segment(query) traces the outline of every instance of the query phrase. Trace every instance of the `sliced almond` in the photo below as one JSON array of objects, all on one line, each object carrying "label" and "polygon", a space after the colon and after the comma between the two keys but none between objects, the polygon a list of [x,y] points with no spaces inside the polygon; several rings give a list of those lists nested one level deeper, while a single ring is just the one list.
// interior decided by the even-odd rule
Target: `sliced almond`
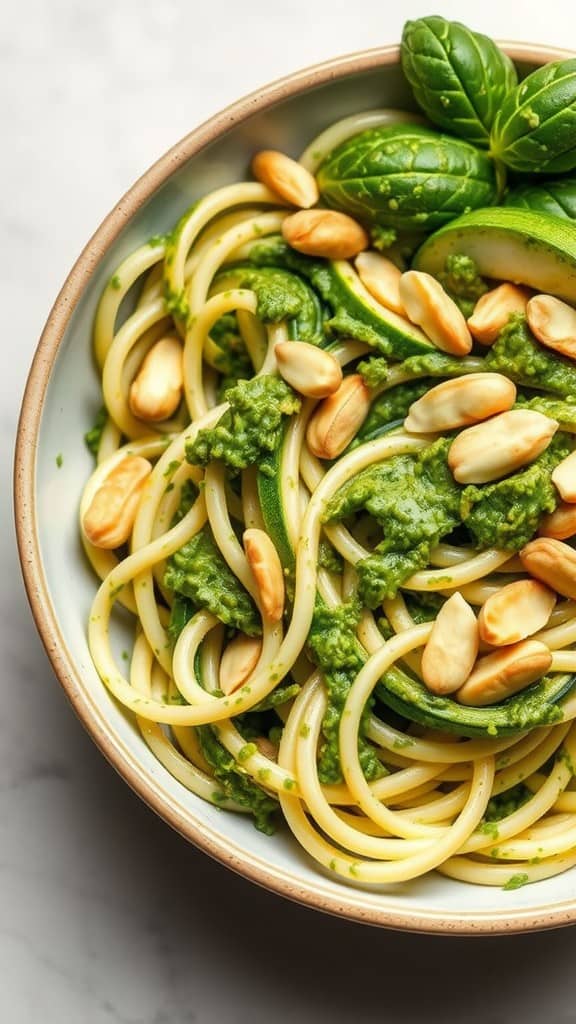
[{"label": "sliced almond", "polygon": [[84,516],[82,524],[84,534],[89,542],[95,546],[104,549],[115,549],[127,542],[131,533],[144,487],[152,469],[150,462],[140,456],[127,456],[110,472],[96,492]]},{"label": "sliced almond", "polygon": [[561,461],[554,469],[551,475],[552,480],[564,502],[571,503],[576,503],[576,450]]},{"label": "sliced almond", "polygon": [[539,294],[531,298],[527,305],[526,313],[529,326],[536,338],[544,345],[570,358],[576,358],[576,309],[552,295]]},{"label": "sliced almond", "polygon": [[536,640],[525,640],[511,646],[487,655],[478,660],[474,669],[466,682],[456,694],[456,699],[462,704],[469,706],[484,706],[498,703],[529,685],[546,674],[552,663],[552,654],[546,645]]},{"label": "sliced almond", "polygon": [[280,198],[291,204],[306,209],[313,206],[318,202],[319,196],[318,186],[314,177],[309,171],[296,161],[281,152],[272,150],[264,150],[256,154],[252,161],[252,171],[256,179],[278,194]]},{"label": "sliced almond", "polygon": [[407,431],[419,433],[437,432],[456,428],[481,421],[511,408],[516,400],[516,387],[509,379],[499,373],[476,373],[446,381],[433,387],[423,396],[411,405],[403,426]]},{"label": "sliced almond", "polygon": [[456,592],[445,603],[440,610],[434,623],[431,634],[423,652],[421,667],[423,679],[428,689],[435,694],[443,695],[452,693],[459,689],[470,675],[477,656],[479,643],[478,626],[473,610],[460,593]]},{"label": "sliced almond", "polygon": [[545,516],[541,521],[538,532],[540,536],[562,540],[570,538],[576,535],[576,504],[569,504],[562,501],[558,506],[555,511]]},{"label": "sliced almond", "polygon": [[402,316],[407,315],[400,297],[400,280],[403,274],[392,261],[374,251],[366,251],[359,254],[355,261],[355,267],[361,281],[373,298],[386,308]]},{"label": "sliced almond", "polygon": [[520,580],[505,586],[486,600],[479,613],[478,623],[481,640],[492,646],[503,646],[512,644],[531,636],[546,626],[556,602],[556,594],[540,581],[534,580]]},{"label": "sliced almond", "polygon": [[130,388],[129,403],[131,411],[136,417],[149,422],[161,421],[170,417],[177,409],[181,401],[183,388],[183,349],[179,340],[170,336],[161,339],[153,345],[144,359],[139,371]]},{"label": "sliced almond", "polygon": [[338,390],[321,403],[309,422],[306,436],[309,450],[320,459],[332,459],[341,454],[354,437],[367,416],[371,401],[371,394],[361,375],[354,374],[344,378]]},{"label": "sliced almond", "polygon": [[496,480],[511,473],[535,459],[549,444],[558,427],[558,423],[542,414],[532,410],[517,409],[504,412],[482,423],[463,430],[456,438],[449,449],[448,462],[456,481],[465,484],[479,484]]},{"label": "sliced almond", "polygon": [[482,295],[476,304],[472,315],[467,322],[471,334],[476,341],[484,345],[492,345],[508,322],[511,315],[515,313],[524,314],[531,294],[529,290],[509,283],[504,283]]},{"label": "sliced almond", "polygon": [[558,593],[576,600],[576,551],[567,544],[555,539],[546,537],[540,537],[530,542],[520,553],[521,560],[527,572],[543,582]]},{"label": "sliced almond", "polygon": [[421,327],[431,341],[443,351],[456,355],[467,355],[472,347],[472,339],[464,317],[457,305],[445,291],[439,282],[429,274],[417,271],[409,271],[401,275],[400,286],[400,298],[411,321]]},{"label": "sliced almond", "polygon": [[280,374],[294,389],[304,396],[315,398],[323,398],[334,393],[340,386],[343,378],[341,366],[333,355],[309,343],[290,341],[276,343],[274,349]]},{"label": "sliced almond", "polygon": [[276,549],[270,537],[262,530],[255,528],[250,528],[243,533],[243,541],[247,559],[257,586],[263,615],[271,621],[276,622],[281,620],[284,611],[285,595],[284,576],[282,566]]},{"label": "sliced almond", "polygon": [[308,255],[337,260],[351,259],[369,246],[369,239],[367,233],[357,222],[347,215],[333,210],[316,209],[312,210],[302,210],[288,217],[283,221],[282,234],[288,245],[298,251]]}]

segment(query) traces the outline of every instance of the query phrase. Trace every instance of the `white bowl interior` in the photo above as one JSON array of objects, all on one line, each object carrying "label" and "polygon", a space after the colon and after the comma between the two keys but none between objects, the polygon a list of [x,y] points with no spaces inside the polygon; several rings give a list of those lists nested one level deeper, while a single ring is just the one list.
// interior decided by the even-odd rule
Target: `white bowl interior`
[{"label": "white bowl interior", "polygon": [[[539,923],[576,899],[576,871],[510,892],[454,882],[437,875],[377,891],[346,886],[324,872],[303,853],[285,830],[272,838],[261,835],[246,818],[221,811],[194,796],[168,774],[149,751],[129,716],[113,701],[94,670],[86,643],[86,623],[96,584],[82,553],[77,534],[77,511],[80,492],[93,464],[82,439],[100,405],[98,379],[91,360],[91,326],[100,290],[121,259],[151,235],[168,230],[190,203],[210,189],[245,177],[252,152],[264,146],[298,154],[317,132],[343,115],[379,106],[413,106],[397,66],[391,65],[375,71],[352,74],[285,101],[240,123],[173,174],[134,216],[106,254],[89,281],[66,329],[49,383],[41,419],[37,455],[37,531],[47,587],[63,645],[75,670],[77,685],[91,709],[91,730],[101,743],[103,736],[118,757],[145,778],[156,806],[160,800],[168,817],[212,844],[212,850],[232,866],[296,897],[358,918],[380,916],[396,926],[460,931],[474,928],[503,930],[539,919]],[[121,624],[116,634],[120,650],[123,644]],[[60,453],[63,461],[60,469],[55,462]]]}]

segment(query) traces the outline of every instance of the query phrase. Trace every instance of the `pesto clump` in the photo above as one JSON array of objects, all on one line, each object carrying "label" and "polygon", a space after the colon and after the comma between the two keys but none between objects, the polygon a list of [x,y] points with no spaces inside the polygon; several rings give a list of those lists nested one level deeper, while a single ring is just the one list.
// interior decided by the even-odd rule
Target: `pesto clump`
[{"label": "pesto clump", "polygon": [[532,539],[543,515],[552,512],[557,506],[559,498],[551,479],[551,473],[557,464],[571,452],[572,444],[567,434],[560,433],[555,436],[546,450],[527,468],[503,480],[483,486],[469,485],[462,493],[461,516],[478,548],[496,547],[517,552]]},{"label": "pesto clump", "polygon": [[[327,784],[342,781],[339,748],[339,726],[345,702],[353,682],[364,662],[356,636],[361,609],[359,602],[353,602],[329,609],[318,601],[307,641],[311,658],[323,672],[328,695],[328,704],[322,725],[323,741],[319,749],[318,768],[320,781]],[[359,738],[359,760],[366,778],[374,779],[383,775],[383,768],[375,753],[374,749],[365,739]]]},{"label": "pesto clump", "polygon": [[230,406],[214,427],[200,430],[195,439],[186,445],[186,458],[190,463],[204,466],[215,460],[222,460],[227,466],[236,471],[244,469],[251,465],[257,464],[263,473],[271,471],[265,464],[265,457],[274,450],[279,440],[283,417],[298,412],[300,408],[300,401],[292,390],[279,378],[269,375],[263,375],[246,381],[241,381],[227,392],[226,397]]},{"label": "pesto clump", "polygon": [[94,457],[97,457],[101,441],[103,431],[107,421],[107,410],[103,405],[97,415],[93,425],[90,429],[84,436],[84,440],[87,447]]},{"label": "pesto clump", "polygon": [[532,334],[523,315],[515,314],[511,318],[488,353],[485,359],[485,371],[502,373],[518,384],[530,387],[569,399],[576,395],[576,367],[572,361],[557,354],[539,344]]},{"label": "pesto clump", "polygon": [[[252,600],[230,569],[220,553],[209,527],[205,526],[169,558],[164,577],[164,584],[170,590],[181,596],[189,599],[195,609],[207,609],[225,624],[234,627],[251,636],[257,635],[261,632],[260,620]],[[190,606],[180,604],[171,624],[171,634],[175,634],[185,615],[191,611]]]},{"label": "pesto clump", "polygon": [[454,300],[466,318],[470,317],[479,298],[488,291],[488,285],[478,273],[477,265],[471,257],[461,254],[452,254],[447,257],[444,270],[437,276],[446,291]]},{"label": "pesto clump", "polygon": [[375,518],[384,529],[384,538],[375,548],[372,554],[358,563],[359,591],[363,603],[371,608],[377,607],[386,598],[393,597],[404,581],[416,571],[427,565],[431,549],[460,522],[460,488],[454,481],[447,463],[447,455],[450,444],[449,439],[440,439],[417,455],[397,456],[360,473],[337,492],[328,504],[325,516],[327,520],[342,519],[362,509]]},{"label": "pesto clump", "polygon": [[217,350],[213,352],[212,366],[222,375],[219,387],[219,398],[223,399],[228,389],[235,386],[239,380],[251,378],[253,371],[253,367],[244,342],[240,335],[235,314],[229,313],[221,317],[214,325],[210,333],[211,338]]},{"label": "pesto clump", "polygon": [[[212,769],[215,778],[220,784],[227,798],[250,811],[257,829],[268,835],[274,834],[275,829],[272,817],[277,809],[277,803],[253,781],[218,740],[214,728],[208,725],[196,728],[203,755]],[[250,756],[248,750],[245,756]]]}]

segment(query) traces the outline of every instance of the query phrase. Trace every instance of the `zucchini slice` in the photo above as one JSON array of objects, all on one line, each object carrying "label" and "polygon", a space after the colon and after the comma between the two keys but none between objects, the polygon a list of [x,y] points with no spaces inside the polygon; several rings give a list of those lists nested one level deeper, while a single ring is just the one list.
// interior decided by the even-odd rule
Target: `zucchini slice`
[{"label": "zucchini slice", "polygon": [[576,224],[545,213],[512,207],[479,209],[458,218],[429,237],[418,250],[413,261],[413,268],[437,276],[444,270],[447,257],[456,254],[465,254],[475,261],[481,276],[527,285],[540,292],[554,295],[576,306]]}]

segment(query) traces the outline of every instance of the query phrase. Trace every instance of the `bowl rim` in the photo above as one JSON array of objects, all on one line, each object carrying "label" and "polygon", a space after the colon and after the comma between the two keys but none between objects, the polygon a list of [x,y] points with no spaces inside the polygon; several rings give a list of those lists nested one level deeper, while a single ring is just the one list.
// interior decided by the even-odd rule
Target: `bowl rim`
[{"label": "bowl rim", "polygon": [[[166,152],[135,182],[101,223],[78,257],[58,294],[41,335],[27,379],[18,423],[14,467],[14,502],[17,543],[26,591],[35,623],[53,669],[75,713],[107,759],[144,802],[188,841],[242,876],[297,903],[358,922],[408,931],[459,935],[500,934],[565,926],[576,920],[576,899],[524,908],[466,912],[465,916],[439,911],[415,911],[375,906],[373,890],[346,888],[337,893],[327,887],[322,873],[309,883],[232,844],[225,835],[183,812],[177,800],[163,787],[160,780],[148,778],[142,766],[92,702],[59,627],[42,563],[36,518],[35,470],[39,431],[49,379],[66,328],[84,289],[107,251],[136,211],[186,162],[233,127],[287,99],[323,84],[399,62],[399,45],[390,45],[343,55],[297,71],[252,92],[203,122]],[[531,43],[505,42],[499,43],[512,59],[538,64],[574,56],[572,51]]]}]

